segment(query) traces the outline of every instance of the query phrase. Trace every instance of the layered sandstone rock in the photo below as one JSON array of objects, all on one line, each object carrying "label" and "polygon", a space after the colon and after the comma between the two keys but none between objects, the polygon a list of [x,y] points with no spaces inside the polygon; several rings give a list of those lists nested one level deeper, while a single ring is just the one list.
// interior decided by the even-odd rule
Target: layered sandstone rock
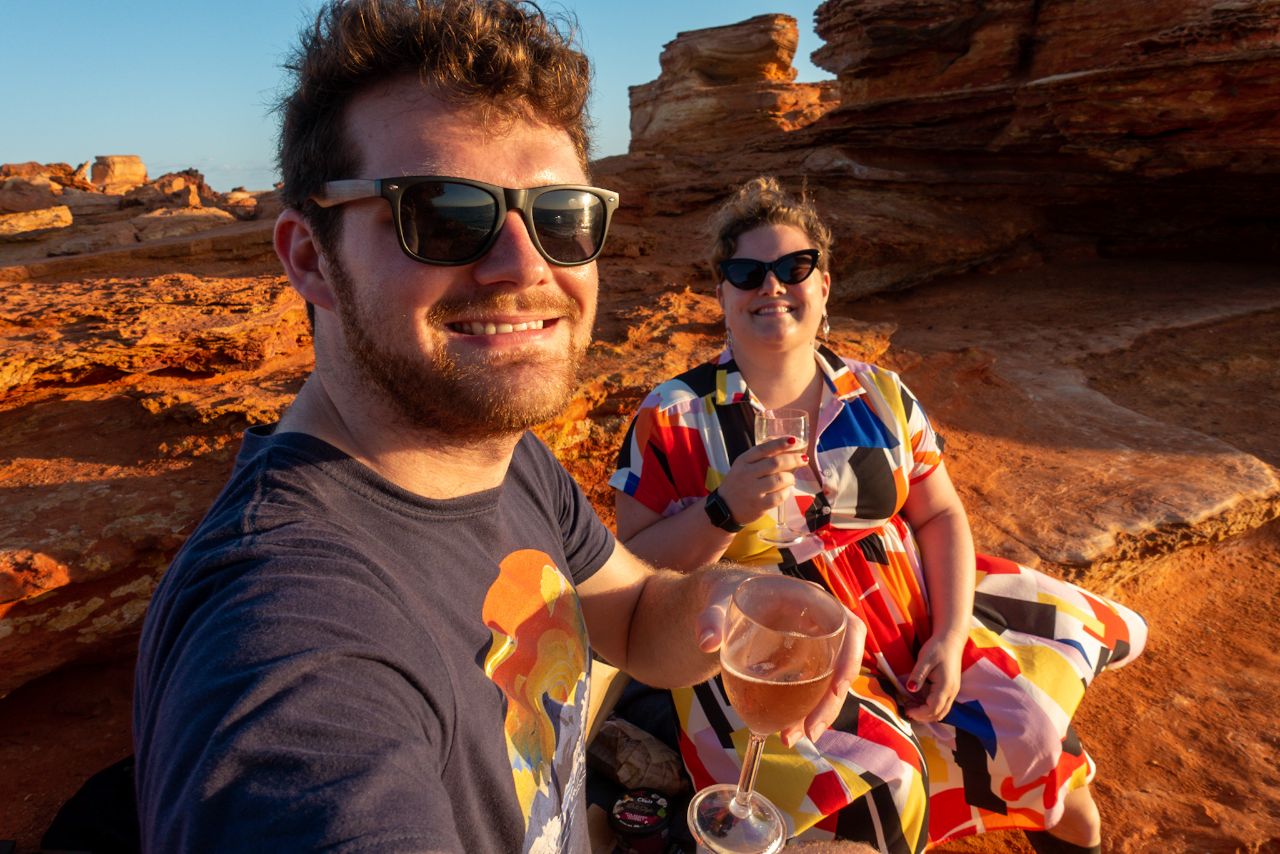
[{"label": "layered sandstone rock", "polygon": [[810,124],[835,105],[829,83],[796,84],[792,63],[798,42],[796,19],[785,15],[761,15],[738,24],[678,34],[676,39],[666,45],[660,58],[661,74],[655,82],[631,88],[631,151],[699,153],[732,151],[740,147],[744,139],[756,139],[773,131],[787,131]]},{"label": "layered sandstone rock", "polygon": [[96,157],[91,170],[91,182],[107,193],[123,193],[146,182],[147,178],[146,168],[137,155],[105,155]]},{"label": "layered sandstone rock", "polygon": [[976,4],[959,0],[828,1],[817,10],[817,31],[828,43],[815,54],[815,62],[837,74],[841,106],[793,141],[799,145],[836,145],[867,168],[899,170],[966,200],[997,195],[1035,207],[1052,233],[1083,239],[1106,253],[1165,252],[1186,256],[1276,258],[1280,253],[1274,225],[1280,218],[1280,91],[1272,83],[1280,69],[1280,8],[1273,3],[1170,0],[1149,4],[1094,2],[1044,4],[1031,0]]}]

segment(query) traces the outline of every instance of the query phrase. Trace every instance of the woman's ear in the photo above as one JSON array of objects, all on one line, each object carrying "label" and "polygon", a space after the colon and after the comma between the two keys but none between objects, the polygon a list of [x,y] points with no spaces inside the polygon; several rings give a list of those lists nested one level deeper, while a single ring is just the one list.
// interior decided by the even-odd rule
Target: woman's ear
[{"label": "woman's ear", "polygon": [[320,308],[330,311],[336,310],[336,301],[333,289],[324,269],[323,256],[310,225],[300,211],[287,207],[277,218],[273,234],[274,249],[292,285],[306,301]]},{"label": "woman's ear", "polygon": [[831,278],[829,271],[822,271],[822,285],[823,305],[824,311],[829,297]]}]

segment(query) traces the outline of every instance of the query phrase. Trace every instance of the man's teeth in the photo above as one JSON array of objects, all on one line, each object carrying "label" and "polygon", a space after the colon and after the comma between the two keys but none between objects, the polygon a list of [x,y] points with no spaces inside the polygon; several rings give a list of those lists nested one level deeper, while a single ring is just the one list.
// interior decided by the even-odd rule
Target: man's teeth
[{"label": "man's teeth", "polygon": [[543,319],[515,324],[501,323],[467,322],[450,324],[451,328],[464,334],[475,335],[484,335],[505,334],[515,332],[543,329],[545,324]]}]

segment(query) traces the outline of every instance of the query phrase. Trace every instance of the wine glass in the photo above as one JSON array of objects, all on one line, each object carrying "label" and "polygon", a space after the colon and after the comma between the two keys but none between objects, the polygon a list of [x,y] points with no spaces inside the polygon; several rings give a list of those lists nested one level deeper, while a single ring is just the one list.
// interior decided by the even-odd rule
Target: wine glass
[{"label": "wine glass", "polygon": [[787,836],[787,825],[778,808],[753,789],[763,746],[768,735],[803,719],[813,709],[829,687],[845,629],[845,611],[832,596],[816,584],[789,576],[768,575],[751,577],[740,584],[731,598],[720,654],[723,686],[730,703],[751,733],[737,786],[717,783],[698,792],[688,806],[688,824],[699,846],[717,854],[759,854],[780,851]]},{"label": "wine glass", "polygon": [[[757,412],[755,422],[755,438],[757,444],[786,436],[795,437],[803,453],[808,449],[808,416],[804,410],[785,408]],[[787,525],[788,509],[792,491],[789,487],[784,493],[783,501],[769,513],[775,524],[757,533],[758,537],[765,542],[775,545],[793,545],[810,535],[807,527],[800,530]]]}]

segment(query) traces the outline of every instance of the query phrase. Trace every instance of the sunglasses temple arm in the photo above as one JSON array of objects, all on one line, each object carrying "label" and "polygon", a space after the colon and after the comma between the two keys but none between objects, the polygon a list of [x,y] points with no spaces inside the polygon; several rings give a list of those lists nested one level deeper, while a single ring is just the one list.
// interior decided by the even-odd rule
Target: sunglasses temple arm
[{"label": "sunglasses temple arm", "polygon": [[347,179],[325,182],[319,192],[314,194],[309,198],[317,205],[324,208],[332,207],[353,201],[381,196],[377,181],[364,179]]}]

